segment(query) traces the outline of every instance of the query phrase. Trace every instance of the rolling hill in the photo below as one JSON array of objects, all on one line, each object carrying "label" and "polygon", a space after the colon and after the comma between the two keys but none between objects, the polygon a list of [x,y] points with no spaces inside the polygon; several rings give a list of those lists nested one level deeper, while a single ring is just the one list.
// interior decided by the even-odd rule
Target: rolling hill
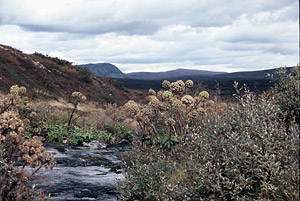
[{"label": "rolling hill", "polygon": [[134,92],[123,87],[121,83],[116,80],[109,78],[99,78],[94,76],[90,71],[74,66],[69,62],[65,60],[51,57],[38,53],[30,54],[26,54],[16,49],[4,45],[0,45],[0,92],[7,93],[12,85],[17,84],[20,86],[25,86],[30,97],[38,99],[58,99],[60,98],[67,99],[73,91],[79,91],[85,94],[89,100],[101,103],[109,102],[122,104],[130,99],[134,99]]}]

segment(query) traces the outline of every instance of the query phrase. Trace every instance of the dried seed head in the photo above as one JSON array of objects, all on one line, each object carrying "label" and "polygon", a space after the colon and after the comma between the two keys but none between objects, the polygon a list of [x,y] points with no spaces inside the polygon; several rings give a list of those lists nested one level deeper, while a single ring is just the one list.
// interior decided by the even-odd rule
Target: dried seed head
[{"label": "dried seed head", "polygon": [[209,97],[209,93],[207,91],[203,91],[199,93],[199,97],[201,101],[206,101]]},{"label": "dried seed head", "polygon": [[188,115],[190,119],[197,119],[199,116],[199,114],[197,110],[192,110],[194,111],[191,111]]},{"label": "dried seed head", "polygon": [[128,101],[124,106],[125,111],[126,111],[134,115],[137,115],[139,112],[140,111],[139,108],[138,104],[134,101],[132,100]]},{"label": "dried seed head", "polygon": [[177,99],[173,99],[172,103],[172,107],[176,109],[180,109],[181,108],[183,104],[182,104],[181,100]]},{"label": "dried seed head", "polygon": [[12,95],[18,95],[19,91],[19,89],[18,85],[13,85],[12,87],[11,85],[10,92]]},{"label": "dried seed head", "polygon": [[150,99],[149,106],[153,107],[155,109],[159,109],[161,104],[161,103],[158,99],[158,98],[154,96],[150,96]]},{"label": "dried seed head", "polygon": [[149,89],[148,94],[151,95],[155,96],[156,94],[155,90],[151,89]]},{"label": "dried seed head", "polygon": [[204,104],[208,107],[210,107],[214,105],[214,101],[213,100],[209,100]]},{"label": "dried seed head", "polygon": [[180,84],[179,86],[178,82],[172,82],[170,85],[170,91],[176,93],[178,93],[180,90]]},{"label": "dried seed head", "polygon": [[164,91],[162,95],[162,99],[165,101],[172,101],[170,100],[174,97],[173,96],[172,92],[168,91]]},{"label": "dried seed head", "polygon": [[193,97],[189,95],[184,95],[186,96],[183,96],[181,100],[183,104],[188,105],[190,105],[194,103],[194,98]]},{"label": "dried seed head", "polygon": [[170,87],[170,82],[168,80],[164,80],[162,83],[162,87],[165,89],[169,89]]},{"label": "dried seed head", "polygon": [[19,88],[19,94],[25,94],[27,90],[25,90],[27,89],[23,86]]},{"label": "dried seed head", "polygon": [[205,112],[204,108],[200,107],[198,107],[197,110],[197,112],[201,115],[205,113]]},{"label": "dried seed head", "polygon": [[194,82],[192,80],[188,80],[185,82],[185,86],[188,88],[192,88],[194,86]]}]

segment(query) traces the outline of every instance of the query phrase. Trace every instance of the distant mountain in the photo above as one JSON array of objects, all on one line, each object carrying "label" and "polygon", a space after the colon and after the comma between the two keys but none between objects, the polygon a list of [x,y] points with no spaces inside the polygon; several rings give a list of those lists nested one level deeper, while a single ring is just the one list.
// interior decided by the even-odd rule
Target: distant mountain
[{"label": "distant mountain", "polygon": [[225,74],[225,72],[218,72],[202,70],[198,70],[182,69],[175,69],[177,70],[173,70],[162,72],[137,72],[126,74],[129,76],[126,78],[145,80],[161,80],[165,79],[172,80],[177,78],[179,79],[182,77],[191,76],[210,77],[215,76],[221,74]]},{"label": "distant mountain", "polygon": [[[114,65],[109,63],[95,63],[97,64],[92,64],[78,65],[78,67],[88,68],[90,71],[94,72],[96,76],[101,77],[107,77],[119,79],[138,80],[163,80],[168,79],[166,80],[174,81],[179,79],[186,80],[190,79],[195,81],[206,80],[268,80],[267,74],[274,74],[278,68],[271,69],[267,70],[251,71],[237,72],[232,73],[211,71],[203,70],[179,69],[162,72],[136,72],[125,74]],[[288,72],[292,67],[287,67]]]},{"label": "distant mountain", "polygon": [[127,75],[121,72],[115,65],[108,63],[97,63],[95,64],[90,64],[78,65],[78,67],[86,68],[93,72],[94,72],[97,77],[102,77],[119,78],[127,78]]},{"label": "distant mountain", "polygon": [[89,64],[77,65],[77,67],[86,68],[93,72],[94,72],[97,77],[107,77],[121,79],[127,79],[148,80],[163,80],[165,79],[172,80],[183,77],[196,76],[203,77],[203,78],[215,76],[221,74],[226,74],[226,72],[218,72],[203,70],[178,69],[162,72],[135,72],[126,74],[122,72],[115,65],[108,63],[97,63],[93,64]]},{"label": "distant mountain", "polygon": [[[230,80],[252,80],[269,79],[271,78],[267,77],[267,74],[274,75],[275,73],[279,68],[276,68],[267,70],[252,71],[248,71],[229,73],[216,75],[214,78],[217,80],[223,79]],[[289,73],[292,67],[287,67],[287,72]]]}]

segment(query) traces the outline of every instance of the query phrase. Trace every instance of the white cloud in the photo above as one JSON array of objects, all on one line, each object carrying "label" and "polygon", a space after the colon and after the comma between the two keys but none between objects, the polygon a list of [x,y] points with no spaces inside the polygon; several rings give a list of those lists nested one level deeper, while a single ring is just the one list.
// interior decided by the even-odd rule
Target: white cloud
[{"label": "white cloud", "polygon": [[243,1],[237,0],[224,1],[198,0],[142,0],[113,0],[0,0],[0,43],[12,46],[26,52],[39,52],[68,59],[78,64],[96,62],[110,62],[116,64],[125,72],[140,71],[157,71],[178,68],[185,68],[227,71],[250,70],[295,65],[298,61],[298,46],[299,42],[298,27],[298,1],[294,0],[247,0]]}]

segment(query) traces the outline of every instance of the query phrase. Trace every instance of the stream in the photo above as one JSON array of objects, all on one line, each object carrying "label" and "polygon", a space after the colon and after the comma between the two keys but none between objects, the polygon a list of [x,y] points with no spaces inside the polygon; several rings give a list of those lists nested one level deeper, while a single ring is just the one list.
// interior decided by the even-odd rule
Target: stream
[{"label": "stream", "polygon": [[96,148],[88,146],[79,146],[73,147],[69,145],[57,143],[53,143],[46,146],[46,151],[54,154],[57,165],[52,170],[42,169],[37,172],[33,177],[33,183],[35,183],[37,188],[43,188],[44,192],[52,194],[50,200],[55,201],[75,200],[88,201],[98,200],[99,201],[117,201],[117,193],[116,193],[118,181],[124,179],[121,168],[120,154],[121,156],[129,145],[123,144],[117,145],[107,148]]}]

